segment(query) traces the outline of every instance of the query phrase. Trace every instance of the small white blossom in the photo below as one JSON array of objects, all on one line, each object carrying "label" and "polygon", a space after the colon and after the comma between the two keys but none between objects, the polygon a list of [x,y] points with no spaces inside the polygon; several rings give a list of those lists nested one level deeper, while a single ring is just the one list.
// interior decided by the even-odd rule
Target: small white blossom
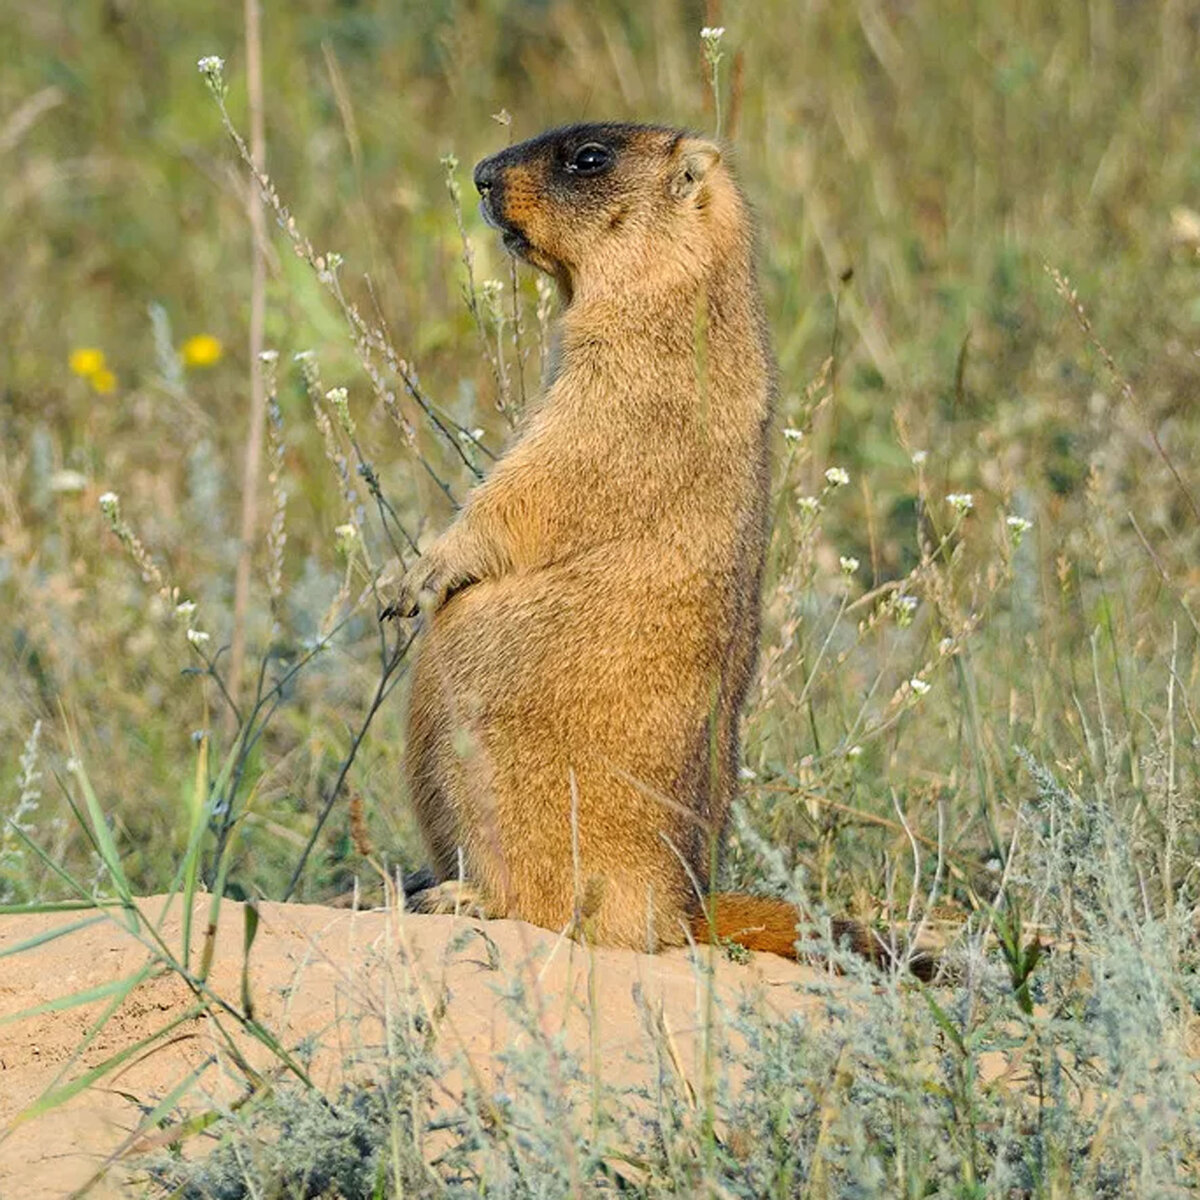
[{"label": "small white blossom", "polygon": [[860,568],[860,562],[858,558],[851,556],[840,556],[839,561],[841,571],[847,575],[852,575]]},{"label": "small white blossom", "polygon": [[947,502],[961,515],[964,515],[973,509],[974,505],[974,498],[972,493],[949,493],[946,498]]},{"label": "small white blossom", "polygon": [[912,453],[911,460],[913,465],[919,467],[924,465],[927,460],[927,451],[923,450],[917,450]]},{"label": "small white blossom", "polygon": [[101,509],[107,513],[110,510],[115,510],[119,503],[119,496],[114,492],[108,491],[99,496],[98,503]]},{"label": "small white blossom", "polygon": [[78,758],[71,756],[65,761],[65,768],[68,773],[77,774],[82,771],[82,764]]},{"label": "small white blossom", "polygon": [[355,538],[358,532],[356,526],[351,523],[346,523],[335,527],[334,533],[340,539],[345,539],[349,540]]},{"label": "small white blossom", "polygon": [[209,634],[203,631],[190,628],[186,632],[187,641],[196,647],[200,647],[209,641]]},{"label": "small white blossom", "polygon": [[895,596],[892,602],[896,620],[899,627],[906,628],[911,624],[919,602],[916,597],[901,593]]},{"label": "small white blossom", "polygon": [[316,356],[314,351],[310,349],[297,352],[293,355],[293,361],[300,364],[304,364],[313,361]]},{"label": "small white blossom", "polygon": [[832,487],[836,487],[848,485],[850,481],[849,473],[843,468],[839,467],[830,467],[825,472],[825,478],[828,484]]},{"label": "small white blossom", "polygon": [[198,71],[206,76],[220,75],[224,68],[224,61],[221,57],[214,55],[200,57],[197,63]]},{"label": "small white blossom", "polygon": [[782,430],[783,437],[790,442],[800,442],[803,438],[803,431],[793,427],[787,427]]},{"label": "small white blossom", "polygon": [[913,693],[919,696],[923,696],[931,690],[931,685],[926,681],[917,676],[909,680],[909,685]]},{"label": "small white blossom", "polygon": [[819,498],[815,496],[805,495],[800,495],[797,500],[797,505],[801,513],[808,517],[813,517],[819,513],[821,506]]},{"label": "small white blossom", "polygon": [[739,770],[739,778],[744,781],[754,781],[757,777],[755,771],[747,766],[743,765]]},{"label": "small white blossom", "polygon": [[1016,547],[1020,545],[1024,536],[1032,527],[1032,521],[1017,515],[1010,515],[1005,518],[1012,546]]},{"label": "small white blossom", "polygon": [[858,759],[863,754],[863,747],[857,744],[850,747],[847,752],[847,757],[852,760]]},{"label": "small white blossom", "polygon": [[273,349],[267,349],[259,353],[259,360],[263,363],[269,365],[276,363],[279,357],[278,351]]},{"label": "small white blossom", "polygon": [[197,607],[194,601],[186,600],[177,604],[175,608],[176,615],[182,617],[188,617],[195,613]]}]

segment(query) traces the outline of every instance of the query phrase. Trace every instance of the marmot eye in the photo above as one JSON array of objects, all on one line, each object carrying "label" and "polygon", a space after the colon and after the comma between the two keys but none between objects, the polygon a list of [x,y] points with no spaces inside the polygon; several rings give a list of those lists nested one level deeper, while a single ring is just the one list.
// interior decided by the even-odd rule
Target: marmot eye
[{"label": "marmot eye", "polygon": [[605,146],[594,143],[589,143],[578,149],[571,160],[567,165],[567,170],[581,175],[594,175],[606,169],[612,161],[612,154]]}]

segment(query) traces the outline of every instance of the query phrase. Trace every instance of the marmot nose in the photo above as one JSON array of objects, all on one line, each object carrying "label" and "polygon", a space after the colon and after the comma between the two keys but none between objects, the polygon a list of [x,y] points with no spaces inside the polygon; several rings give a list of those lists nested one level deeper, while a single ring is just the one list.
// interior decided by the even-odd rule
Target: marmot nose
[{"label": "marmot nose", "polygon": [[473,177],[475,185],[481,196],[486,197],[489,192],[496,184],[499,172],[493,157],[480,161],[475,167]]}]

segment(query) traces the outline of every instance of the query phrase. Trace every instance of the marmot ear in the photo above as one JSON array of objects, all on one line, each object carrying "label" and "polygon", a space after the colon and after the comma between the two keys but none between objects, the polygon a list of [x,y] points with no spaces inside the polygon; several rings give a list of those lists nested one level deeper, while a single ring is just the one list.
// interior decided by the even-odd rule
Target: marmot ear
[{"label": "marmot ear", "polygon": [[684,139],[677,148],[671,183],[671,194],[681,199],[692,197],[699,193],[707,176],[721,160],[721,152],[718,146],[710,142],[698,139]]}]

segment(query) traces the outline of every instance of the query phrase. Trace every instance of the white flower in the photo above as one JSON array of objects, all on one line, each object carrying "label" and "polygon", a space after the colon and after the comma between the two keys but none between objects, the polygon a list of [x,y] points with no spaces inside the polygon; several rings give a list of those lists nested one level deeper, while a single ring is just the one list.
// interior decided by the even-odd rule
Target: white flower
[{"label": "white flower", "polygon": [[196,610],[196,605],[194,601],[186,600],[177,604],[175,608],[176,615],[182,617],[190,617]]},{"label": "white flower", "polygon": [[913,465],[919,467],[925,464],[928,456],[926,450],[917,450],[912,453],[911,460]]},{"label": "white flower", "polygon": [[747,766],[743,765],[739,770],[739,778],[744,781],[754,781],[757,777],[755,771]]},{"label": "white flower", "polygon": [[850,481],[849,473],[843,468],[839,467],[830,467],[825,472],[825,479],[831,487],[835,487],[848,485]]},{"label": "white flower", "polygon": [[214,55],[200,57],[197,63],[198,71],[206,76],[220,75],[224,68],[224,61],[221,57]]},{"label": "white flower", "polygon": [[304,364],[313,361],[316,356],[314,351],[310,349],[297,352],[293,356],[293,361],[297,363]]},{"label": "white flower", "polygon": [[787,427],[782,430],[783,437],[790,442],[800,442],[803,438],[803,432],[799,429],[792,427]]},{"label": "white flower", "polygon": [[863,751],[862,746],[857,744],[850,747],[847,751],[847,757],[852,760],[858,759],[862,755]]},{"label": "white flower", "polygon": [[820,511],[821,505],[818,497],[806,495],[798,496],[797,505],[802,514],[809,517],[813,517]]},{"label": "white flower", "polygon": [[949,493],[946,498],[947,502],[952,505],[960,515],[964,515],[973,509],[974,505],[973,493]]},{"label": "white flower", "polygon": [[705,41],[719,41],[724,35],[725,31],[725,27],[704,27],[700,32],[701,39]]},{"label": "white flower", "polygon": [[931,685],[927,682],[919,677],[915,677],[909,680],[909,685],[913,693],[919,696],[923,696],[931,690]]},{"label": "white flower", "polygon": [[1032,521],[1017,515],[1010,515],[1005,518],[1012,546],[1016,547],[1020,545],[1024,536],[1032,527]]},{"label": "white flower", "polygon": [[334,532],[339,539],[350,540],[354,539],[357,535],[357,529],[355,525],[351,523],[347,523],[335,527]]},{"label": "white flower", "polygon": [[187,639],[193,646],[200,647],[209,641],[209,634],[206,632],[190,628],[186,632]]},{"label": "white flower", "polygon": [[279,357],[278,351],[273,349],[268,349],[260,352],[259,358],[262,363],[269,365],[276,363]]},{"label": "white flower", "polygon": [[107,513],[110,510],[115,510],[119,503],[119,496],[114,492],[108,491],[99,496],[98,503],[101,509]]},{"label": "white flower", "polygon": [[917,598],[900,592],[892,599],[893,609],[897,623],[900,628],[906,628],[911,624],[919,602]]},{"label": "white flower", "polygon": [[859,569],[860,563],[858,558],[851,556],[840,556],[839,561],[840,567],[843,573],[847,575],[852,575]]}]

